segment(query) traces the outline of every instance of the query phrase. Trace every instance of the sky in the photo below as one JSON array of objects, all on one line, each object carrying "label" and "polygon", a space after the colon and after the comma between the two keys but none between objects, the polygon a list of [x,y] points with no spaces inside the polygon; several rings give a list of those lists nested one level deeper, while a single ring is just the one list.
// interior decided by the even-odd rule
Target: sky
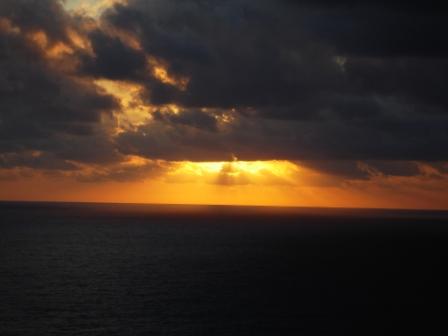
[{"label": "sky", "polygon": [[15,200],[160,203],[448,209],[448,45],[445,41],[447,9],[433,1],[365,0],[226,0],[1,0],[0,5],[0,200]]}]

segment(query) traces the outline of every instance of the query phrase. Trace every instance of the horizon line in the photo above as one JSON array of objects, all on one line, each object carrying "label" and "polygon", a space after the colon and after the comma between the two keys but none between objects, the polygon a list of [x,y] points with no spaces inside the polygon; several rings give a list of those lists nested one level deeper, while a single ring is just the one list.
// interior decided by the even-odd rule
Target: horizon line
[{"label": "horizon line", "polygon": [[14,199],[10,200],[6,199],[0,199],[0,203],[13,203],[36,204],[66,204],[89,205],[118,205],[151,206],[184,207],[204,207],[227,208],[251,208],[268,209],[309,210],[352,210],[385,211],[395,211],[400,212],[400,211],[423,212],[439,212],[448,213],[448,209],[438,208],[397,208],[389,207],[391,208],[373,207],[353,207],[331,206],[315,206],[285,205],[243,204],[213,204],[191,203],[158,203],[154,202],[150,203],[140,202],[116,202],[94,201],[74,201],[52,200],[24,200]]}]

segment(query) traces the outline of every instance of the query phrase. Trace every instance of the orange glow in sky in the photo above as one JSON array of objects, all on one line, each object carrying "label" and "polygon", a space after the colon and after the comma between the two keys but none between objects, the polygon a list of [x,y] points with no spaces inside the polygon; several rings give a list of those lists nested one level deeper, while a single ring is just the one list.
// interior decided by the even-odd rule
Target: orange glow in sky
[{"label": "orange glow in sky", "polygon": [[72,201],[95,202],[178,204],[264,205],[275,206],[365,207],[370,208],[422,208],[435,209],[448,208],[448,201],[443,196],[446,189],[442,186],[428,186],[428,182],[419,178],[391,178],[379,176],[369,181],[343,182],[332,177],[301,166],[297,163],[286,161],[264,161],[246,162],[242,161],[220,162],[155,162],[132,156],[122,168],[141,168],[153,163],[155,167],[146,174],[147,178],[127,181],[103,180],[86,182],[64,175],[38,174],[25,170],[15,172],[17,179],[9,176],[12,172],[0,171],[0,199],[7,200]]},{"label": "orange glow in sky", "polygon": [[[221,29],[203,32],[197,16],[180,21],[180,14],[190,16],[190,6],[165,6],[164,2],[116,0],[65,0],[54,2],[48,18],[59,10],[61,17],[46,25],[47,16],[36,16],[36,22],[28,22],[27,12],[0,13],[0,35],[6,37],[5,74],[0,81],[6,97],[0,120],[0,157],[0,200],[18,200],[245,205],[410,208],[448,208],[448,163],[439,139],[445,139],[442,126],[433,129],[441,134],[426,142],[427,132],[410,133],[418,121],[431,121],[431,125],[440,126],[438,112],[431,116],[425,111],[419,119],[411,101],[407,101],[418,85],[409,85],[410,92],[379,94],[383,88],[368,90],[351,85],[348,74],[357,65],[379,70],[383,63],[332,55],[333,47],[323,40],[315,52],[325,54],[316,58],[305,35],[297,40],[297,45],[288,43],[272,50],[274,64],[260,72],[259,64],[269,63],[263,58],[256,62],[257,49],[250,49],[259,36],[270,37],[243,27],[240,44],[232,29],[221,37]],[[390,124],[403,123],[395,135],[395,126],[383,131],[382,127],[367,127],[376,115],[381,126],[383,113],[361,113],[365,104],[371,104],[373,110],[384,109],[384,117],[390,113]],[[127,8],[142,14],[151,24],[132,15],[132,24],[118,24]],[[20,7],[35,5],[37,1],[7,1]],[[308,87],[302,78],[301,74],[317,74]],[[294,90],[318,94],[308,99],[296,95]],[[401,153],[415,142],[416,155]],[[384,71],[378,72],[387,82],[389,69],[384,62]],[[240,161],[230,153],[246,158],[271,161]],[[371,80],[359,70],[359,84]],[[436,148],[427,157],[425,150],[434,142]],[[194,162],[181,160],[223,160],[227,162]],[[408,109],[414,111],[408,120],[403,116]],[[431,101],[427,111],[438,111]],[[54,24],[60,29],[57,33],[48,27]],[[200,14],[208,6],[196,6]],[[400,71],[404,80],[407,64]],[[234,20],[222,20],[223,27]],[[370,136],[377,130],[381,136]]]},{"label": "orange glow in sky", "polygon": [[243,185],[291,185],[297,182],[299,167],[295,164],[288,161],[235,161],[226,162],[182,162],[176,164],[176,168],[169,172],[166,177],[167,181],[174,182],[209,184],[234,186]]}]

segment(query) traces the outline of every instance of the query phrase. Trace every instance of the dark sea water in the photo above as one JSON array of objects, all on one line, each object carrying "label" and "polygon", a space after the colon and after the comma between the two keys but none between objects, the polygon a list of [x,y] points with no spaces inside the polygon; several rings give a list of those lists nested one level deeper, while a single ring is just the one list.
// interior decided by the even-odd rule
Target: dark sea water
[{"label": "dark sea water", "polygon": [[422,335],[446,335],[448,320],[448,278],[446,274],[448,250],[448,214],[440,212],[384,211],[210,207],[13,203],[0,203],[0,335],[279,335],[406,335],[415,331]]}]

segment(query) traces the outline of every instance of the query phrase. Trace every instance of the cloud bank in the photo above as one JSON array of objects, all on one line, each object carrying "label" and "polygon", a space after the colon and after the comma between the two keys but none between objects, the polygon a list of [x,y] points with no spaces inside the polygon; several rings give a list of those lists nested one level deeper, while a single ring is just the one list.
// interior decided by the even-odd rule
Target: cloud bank
[{"label": "cloud bank", "polygon": [[[328,174],[356,180],[368,179],[379,174],[394,176],[420,176],[426,172],[422,167],[429,166],[440,176],[445,176],[448,157],[448,97],[444,91],[448,84],[448,47],[444,40],[446,28],[446,9],[431,1],[422,2],[369,0],[361,1],[188,0],[131,0],[110,5],[98,16],[67,10],[61,1],[3,0],[0,5],[0,167],[11,169],[18,167],[49,170],[74,171],[86,165],[104,166],[108,174],[96,172],[92,178],[125,180],[123,171],[111,171],[131,155],[150,160],[181,161],[230,161],[235,157],[241,160],[289,160]],[[98,85],[99,79],[128,84],[138,89],[138,105],[148,114],[141,122],[121,127],[118,120],[127,113],[119,94],[115,95]],[[138,169],[136,176],[143,177],[145,169]]]}]

